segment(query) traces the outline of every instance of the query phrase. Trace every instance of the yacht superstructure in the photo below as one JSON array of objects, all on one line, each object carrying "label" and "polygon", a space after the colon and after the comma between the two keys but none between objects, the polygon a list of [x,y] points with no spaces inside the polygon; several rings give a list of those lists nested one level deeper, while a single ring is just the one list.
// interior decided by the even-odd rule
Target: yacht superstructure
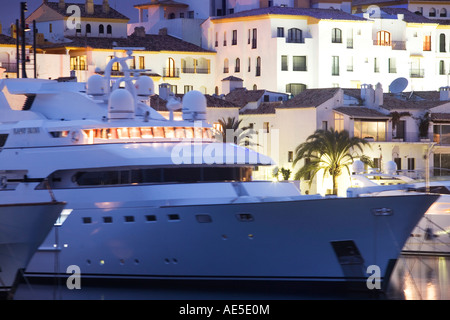
[{"label": "yacht superstructure", "polygon": [[153,93],[152,80],[147,77],[134,77],[125,62],[128,58],[113,58],[109,64],[121,63],[126,76],[112,83],[108,71],[104,78],[96,75],[89,79],[86,89],[77,83],[59,83],[55,81],[8,80],[1,83],[10,94],[27,95],[26,110],[12,111],[4,97],[0,95],[0,107],[5,116],[0,131],[3,143],[0,160],[5,170],[23,170],[23,174],[14,179],[15,186],[10,195],[19,198],[25,181],[31,198],[45,192],[47,183],[57,198],[67,202],[66,213],[53,229],[30,263],[26,271],[28,276],[65,276],[67,266],[78,265],[84,277],[102,278],[240,281],[264,280],[271,281],[318,281],[366,283],[368,265],[379,265],[381,281],[386,281],[404,243],[415,225],[438,196],[422,194],[380,197],[324,198],[317,195],[302,195],[293,184],[251,180],[254,166],[273,165],[270,158],[246,148],[215,141],[210,124],[206,123],[206,98],[195,90],[184,95],[182,103],[173,100],[167,104],[171,110],[182,108],[183,120],[166,119],[143,102]]}]

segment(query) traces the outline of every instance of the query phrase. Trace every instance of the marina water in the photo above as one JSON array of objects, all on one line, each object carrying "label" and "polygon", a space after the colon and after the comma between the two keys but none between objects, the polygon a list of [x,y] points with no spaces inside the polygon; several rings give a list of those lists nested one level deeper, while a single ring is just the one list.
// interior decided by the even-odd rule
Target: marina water
[{"label": "marina water", "polygon": [[67,289],[65,280],[42,284],[34,283],[28,283],[26,278],[21,282],[14,296],[14,300],[306,300],[312,300],[370,299],[407,300],[450,300],[450,256],[434,256],[402,255],[398,261],[391,277],[391,284],[384,295],[369,295],[357,292],[344,292],[328,288],[304,288],[297,290],[285,290],[281,287],[268,290],[248,290],[244,288],[230,288],[225,290],[212,287],[204,288],[181,288],[175,289],[164,286],[132,285],[103,285],[99,286],[89,285],[84,285],[81,278],[81,290],[71,290]]}]

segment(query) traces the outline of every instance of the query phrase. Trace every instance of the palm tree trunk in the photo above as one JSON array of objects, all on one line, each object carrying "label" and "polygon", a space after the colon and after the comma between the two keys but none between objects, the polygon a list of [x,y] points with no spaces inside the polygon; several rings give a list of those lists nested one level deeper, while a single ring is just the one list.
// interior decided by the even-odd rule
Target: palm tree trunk
[{"label": "palm tree trunk", "polygon": [[333,195],[337,195],[338,188],[338,184],[337,179],[338,178],[336,174],[335,174],[333,175],[332,175],[333,191],[332,190],[333,194],[332,192]]}]

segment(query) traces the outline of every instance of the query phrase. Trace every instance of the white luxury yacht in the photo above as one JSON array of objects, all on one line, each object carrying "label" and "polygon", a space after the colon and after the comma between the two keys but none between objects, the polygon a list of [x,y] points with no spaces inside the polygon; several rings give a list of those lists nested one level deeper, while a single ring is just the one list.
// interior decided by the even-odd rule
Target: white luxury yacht
[{"label": "white luxury yacht", "polygon": [[53,226],[63,209],[65,204],[60,202],[42,199],[47,202],[37,202],[29,203],[25,202],[11,203],[8,198],[8,184],[3,180],[4,184],[1,186],[0,193],[0,296],[5,297],[11,296],[14,289],[17,278],[18,272],[25,269],[30,260]]},{"label": "white luxury yacht", "polygon": [[[430,207],[414,229],[411,234],[402,250],[403,254],[427,254],[450,255],[450,181],[447,180],[419,181],[400,174],[396,174],[397,169],[395,162],[390,161],[386,164],[387,172],[381,173],[362,173],[363,164],[355,162],[353,169],[357,174],[352,175],[353,186],[372,193],[383,194],[404,194],[410,192],[428,192],[440,195],[437,201]],[[366,191],[360,191],[361,194]]]},{"label": "white luxury yacht", "polygon": [[[294,184],[252,180],[252,170],[255,166],[274,165],[268,157],[237,145],[220,143],[213,139],[210,125],[206,123],[206,99],[199,91],[191,91],[185,95],[181,106],[175,99],[168,102],[170,110],[182,107],[183,120],[166,119],[143,102],[153,94],[153,83],[149,77],[135,77],[126,65],[127,58],[115,58],[110,61],[104,76],[94,75],[85,84],[44,80],[11,79],[2,82],[1,87],[11,100],[16,95],[25,95],[27,99],[22,110],[12,110],[2,92],[0,104],[2,114],[0,163],[4,170],[23,170],[23,176],[15,178],[16,188],[10,191],[12,197],[20,199],[25,191],[31,199],[47,191],[46,181],[57,198],[67,203],[64,215],[35,254],[26,271],[28,277],[67,277],[67,266],[77,265],[80,269],[82,278],[211,281],[220,283],[232,281],[305,282],[317,281],[366,284],[368,266],[375,265],[381,269],[379,281],[386,283],[403,245],[414,227],[438,196],[423,194],[379,197],[325,198],[315,195],[302,195]],[[113,63],[121,63],[125,75],[111,84],[110,70]]]}]

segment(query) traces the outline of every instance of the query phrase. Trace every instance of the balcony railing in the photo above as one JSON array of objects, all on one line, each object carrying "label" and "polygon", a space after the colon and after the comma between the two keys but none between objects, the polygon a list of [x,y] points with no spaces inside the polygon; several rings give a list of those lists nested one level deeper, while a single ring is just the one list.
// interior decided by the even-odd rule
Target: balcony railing
[{"label": "balcony railing", "polygon": [[304,40],[304,38],[288,38],[290,37],[286,38],[286,43],[305,43]]},{"label": "balcony railing", "polygon": [[411,69],[410,72],[410,77],[413,78],[423,78],[424,76],[424,69]]},{"label": "balcony railing", "polygon": [[347,39],[347,48],[349,49],[353,49],[353,39]]},{"label": "balcony railing", "polygon": [[17,63],[12,63],[2,62],[0,66],[2,68],[6,69],[6,72],[9,73],[15,73],[17,70]]},{"label": "balcony railing", "polygon": [[180,76],[180,69],[178,68],[163,68],[163,77],[170,78],[179,78]]},{"label": "balcony railing", "polygon": [[393,49],[391,50],[406,50],[406,41],[387,41],[373,40],[373,44],[377,46],[381,46],[390,47]]},{"label": "balcony railing", "polygon": [[182,68],[182,73],[193,74],[210,74],[210,69],[208,68]]}]

